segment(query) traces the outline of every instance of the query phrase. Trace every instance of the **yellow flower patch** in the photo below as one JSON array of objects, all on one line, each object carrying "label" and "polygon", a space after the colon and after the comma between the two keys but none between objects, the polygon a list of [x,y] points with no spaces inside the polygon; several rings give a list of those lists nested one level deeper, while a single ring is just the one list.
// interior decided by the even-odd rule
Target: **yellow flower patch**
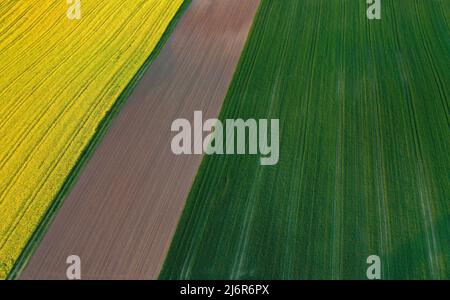
[{"label": "yellow flower patch", "polygon": [[100,122],[107,114],[126,86],[154,49],[184,0],[135,0],[81,1],[81,18],[72,20],[67,16],[68,6],[66,0],[3,0],[0,4],[0,279],[6,278],[11,269],[85,148],[93,136]]}]

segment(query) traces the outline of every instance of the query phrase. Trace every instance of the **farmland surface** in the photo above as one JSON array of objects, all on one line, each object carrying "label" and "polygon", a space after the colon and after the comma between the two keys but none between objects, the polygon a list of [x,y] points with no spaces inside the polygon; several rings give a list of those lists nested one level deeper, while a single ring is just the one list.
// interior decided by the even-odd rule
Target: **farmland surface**
[{"label": "farmland surface", "polygon": [[73,187],[30,261],[20,276],[21,279],[66,279],[66,257],[76,253],[82,260],[82,279],[147,279],[156,278],[159,272],[202,157],[198,156],[174,156],[169,145],[173,134],[170,130],[172,121],[178,118],[192,119],[194,110],[203,110],[205,118],[217,117],[237,64],[260,0],[193,0],[182,16],[167,42],[140,81],[122,108]]},{"label": "farmland surface", "polygon": [[259,156],[231,155],[205,157],[196,178],[163,268],[159,278],[204,279],[311,279],[366,278],[367,257],[377,254],[381,260],[382,279],[450,278],[450,135],[449,131],[450,43],[450,0],[382,0],[382,20],[369,21],[366,17],[366,1],[344,0],[263,0],[247,45],[220,115],[221,119],[280,118],[280,160],[277,166],[260,166]]},{"label": "farmland surface", "polygon": [[94,135],[99,124],[109,111],[130,80],[154,49],[183,1],[179,0],[161,0],[139,1],[129,0],[83,1],[81,20],[71,20],[66,16],[67,6],[66,1],[54,0],[37,1],[7,0],[0,3],[0,206],[0,278],[5,278],[62,186],[67,176],[78,160],[84,149]]}]

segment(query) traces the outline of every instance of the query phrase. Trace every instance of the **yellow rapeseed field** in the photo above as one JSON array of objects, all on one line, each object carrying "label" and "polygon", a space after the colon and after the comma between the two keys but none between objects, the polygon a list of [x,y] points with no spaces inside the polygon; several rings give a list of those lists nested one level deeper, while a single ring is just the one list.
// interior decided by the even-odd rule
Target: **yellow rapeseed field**
[{"label": "yellow rapeseed field", "polygon": [[66,0],[1,0],[0,5],[0,279],[5,279],[24,247],[57,194],[99,125],[128,83],[153,50],[184,0],[113,0],[103,1],[81,0],[81,19],[71,21],[67,16],[68,5]]}]

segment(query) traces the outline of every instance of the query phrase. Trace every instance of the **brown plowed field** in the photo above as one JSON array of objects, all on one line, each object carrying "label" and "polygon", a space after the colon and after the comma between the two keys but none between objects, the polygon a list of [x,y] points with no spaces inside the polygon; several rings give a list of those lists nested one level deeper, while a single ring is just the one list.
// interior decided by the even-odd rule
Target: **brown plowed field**
[{"label": "brown plowed field", "polygon": [[21,276],[20,279],[65,279],[67,266],[66,257],[75,254],[81,257],[82,279],[153,279],[158,275],[186,200],[191,185],[202,158],[200,155],[176,156],[172,154],[170,143],[173,135],[170,131],[172,121],[178,118],[193,119],[194,110],[203,110],[204,119],[217,116],[231,80],[260,0],[193,0],[163,49],[124,106],[78,179]]}]

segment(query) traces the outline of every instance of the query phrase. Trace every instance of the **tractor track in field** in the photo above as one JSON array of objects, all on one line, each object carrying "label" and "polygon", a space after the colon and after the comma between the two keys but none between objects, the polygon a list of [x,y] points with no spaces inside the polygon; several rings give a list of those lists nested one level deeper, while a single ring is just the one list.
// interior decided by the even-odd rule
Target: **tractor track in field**
[{"label": "tractor track in field", "polygon": [[280,119],[280,150],[278,164],[269,167],[258,164],[257,157],[249,155],[224,155],[206,156],[199,169],[159,278],[164,280],[331,279],[367,279],[368,258],[375,254],[381,259],[381,279],[449,279],[449,237],[450,219],[448,170],[450,165],[449,153],[448,110],[449,94],[443,86],[449,86],[447,29],[450,1],[383,0],[381,21],[367,20],[366,3],[352,0],[262,0],[254,25],[218,119]]}]

